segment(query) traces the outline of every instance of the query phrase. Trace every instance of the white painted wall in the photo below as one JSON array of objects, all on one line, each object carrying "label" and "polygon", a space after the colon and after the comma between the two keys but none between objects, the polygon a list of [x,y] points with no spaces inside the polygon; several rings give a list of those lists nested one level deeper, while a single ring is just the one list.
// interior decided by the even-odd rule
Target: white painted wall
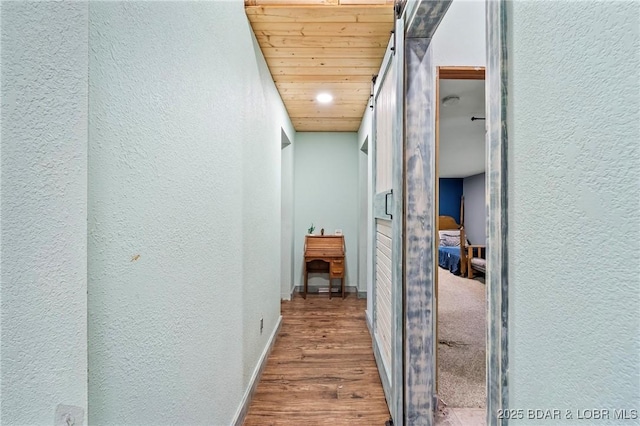
[{"label": "white painted wall", "polygon": [[363,146],[361,144],[358,154],[358,257],[357,286],[359,292],[366,292],[367,288],[367,272],[368,268],[367,261],[367,244],[368,222],[368,156],[367,152],[368,143],[368,139],[365,141],[367,145]]},{"label": "white painted wall", "polygon": [[433,48],[434,66],[485,66],[486,60],[485,19],[485,0],[453,0],[450,6],[433,36],[430,46]]},{"label": "white painted wall", "polygon": [[[240,1],[219,11],[222,2],[214,2],[217,6],[213,13],[217,28],[219,19],[229,19],[230,23],[221,30],[216,30],[216,35],[227,50],[224,55],[235,61],[225,67],[236,73],[241,70],[238,76],[232,80],[232,85],[242,95],[234,109],[225,115],[240,115],[242,119],[235,129],[237,137],[219,139],[220,143],[230,140],[235,140],[242,145],[243,197],[242,204],[243,220],[242,224],[243,246],[242,270],[243,348],[243,389],[245,389],[280,315],[281,269],[281,212],[281,134],[283,128],[291,142],[295,143],[295,132],[244,12],[244,2]],[[221,92],[226,94],[228,81],[220,81],[219,76],[224,74],[218,71],[214,74]],[[231,33],[240,40],[227,47]],[[264,330],[260,332],[260,319],[264,319]],[[216,387],[216,395],[221,390]]]},{"label": "white painted wall", "polygon": [[[336,229],[342,229],[345,240],[346,254],[345,285],[350,286],[357,286],[358,256],[358,147],[357,132],[297,132],[295,144],[295,234],[295,285],[304,285],[302,272],[304,252],[304,238],[311,223],[315,225],[317,235],[323,227],[326,234],[333,234]],[[309,274],[309,286],[328,287],[328,274]]]},{"label": "white painted wall", "polygon": [[464,207],[464,225],[466,237],[472,244],[486,245],[487,211],[485,173],[475,175],[464,178],[463,183]]},{"label": "white painted wall", "polygon": [[282,133],[281,166],[281,264],[281,298],[284,300],[290,300],[294,285],[293,275],[294,255],[294,150],[294,146],[283,131]]},{"label": "white painted wall", "polygon": [[[640,2],[514,2],[509,13],[508,54],[510,59],[508,100],[509,114],[509,175],[508,193],[509,215],[509,408],[553,408],[572,410],[575,419],[577,409],[637,409],[640,396],[640,287],[638,254],[640,250],[639,170],[640,112]],[[622,424],[614,419],[596,422],[600,424]],[[554,424],[572,423],[564,419]]]},{"label": "white painted wall", "polygon": [[484,120],[471,121],[472,117],[485,117],[485,80],[455,80],[440,80],[440,101],[447,96],[455,95],[461,98],[457,104],[447,106],[440,104],[439,137],[439,178],[463,178],[484,172],[486,167],[485,144],[486,128]]},{"label": "white painted wall", "polygon": [[[372,197],[373,189],[372,180],[373,176],[372,159],[373,155],[367,155],[367,207],[366,260],[367,265],[366,272],[367,310],[368,321],[372,324],[373,304],[373,288],[373,272],[372,268],[373,260],[373,254],[370,248],[373,247],[373,202]],[[367,140],[369,148],[371,146],[372,122],[372,112],[371,108],[367,107],[364,112],[363,117],[358,133],[358,145],[361,147]]]},{"label": "white painted wall", "polygon": [[1,185],[0,266],[1,270],[0,291],[1,331],[0,336],[1,376],[0,421],[3,425],[52,424],[57,404],[74,405],[87,410],[87,295],[86,221],[87,207],[87,68],[88,46],[87,28],[88,4],[80,2],[1,2],[1,91],[2,106]]},{"label": "white painted wall", "polygon": [[[240,402],[254,368],[279,315],[280,281],[281,127],[292,137],[292,128],[244,14],[243,2],[100,2],[90,4],[89,282],[89,383],[90,419],[92,424],[229,424]],[[259,328],[261,317],[265,321],[262,335]]]}]

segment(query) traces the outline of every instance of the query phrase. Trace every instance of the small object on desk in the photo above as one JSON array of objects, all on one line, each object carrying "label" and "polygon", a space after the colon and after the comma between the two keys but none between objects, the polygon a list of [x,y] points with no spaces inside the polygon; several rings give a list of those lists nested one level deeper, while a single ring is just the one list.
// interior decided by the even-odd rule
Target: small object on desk
[{"label": "small object on desk", "polygon": [[320,272],[329,273],[329,298],[332,298],[331,287],[331,279],[340,279],[343,300],[345,296],[344,270],[345,262],[344,255],[345,251],[344,238],[342,235],[336,236],[317,236],[307,235],[305,238],[303,271],[304,279],[303,298],[306,298],[308,283],[308,272]]},{"label": "small object on desk", "polygon": [[323,229],[322,227],[320,232],[323,237],[324,234],[324,227]]},{"label": "small object on desk", "polygon": [[315,231],[315,225],[314,227],[313,222],[310,227],[309,229],[308,227],[308,233],[309,235],[313,235],[314,229]]}]

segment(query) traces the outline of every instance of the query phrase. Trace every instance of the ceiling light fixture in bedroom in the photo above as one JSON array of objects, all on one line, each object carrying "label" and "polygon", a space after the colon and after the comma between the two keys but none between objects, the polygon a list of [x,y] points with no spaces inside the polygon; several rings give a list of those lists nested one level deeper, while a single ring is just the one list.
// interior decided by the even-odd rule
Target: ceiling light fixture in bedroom
[{"label": "ceiling light fixture in bedroom", "polygon": [[456,95],[451,95],[444,97],[442,100],[442,105],[446,107],[455,105],[459,103],[460,99],[460,97]]}]

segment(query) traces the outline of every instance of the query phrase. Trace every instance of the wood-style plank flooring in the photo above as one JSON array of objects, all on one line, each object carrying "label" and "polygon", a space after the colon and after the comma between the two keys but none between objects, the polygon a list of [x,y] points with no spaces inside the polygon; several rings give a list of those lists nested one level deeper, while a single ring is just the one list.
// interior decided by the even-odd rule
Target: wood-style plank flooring
[{"label": "wood-style plank flooring", "polygon": [[337,296],[330,300],[327,294],[309,295],[306,300],[296,293],[292,301],[282,301],[282,326],[250,406],[244,426],[288,425],[383,425],[390,417],[372,350],[371,340],[365,317],[366,301],[349,294],[344,300]]}]

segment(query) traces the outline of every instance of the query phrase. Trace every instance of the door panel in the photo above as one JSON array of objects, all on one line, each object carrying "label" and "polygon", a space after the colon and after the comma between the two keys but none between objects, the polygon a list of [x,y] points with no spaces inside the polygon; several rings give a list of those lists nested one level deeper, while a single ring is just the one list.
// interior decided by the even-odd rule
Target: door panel
[{"label": "door panel", "polygon": [[379,219],[377,220],[376,245],[376,273],[375,277],[377,286],[376,297],[377,314],[376,317],[376,335],[382,345],[380,349],[388,378],[391,382],[390,371],[392,356],[391,344],[392,325],[392,284],[392,246],[392,230],[390,221]]},{"label": "door panel", "polygon": [[394,63],[389,48],[378,80],[377,89],[374,99],[374,197],[375,243],[373,248],[374,270],[374,342],[379,352],[378,366],[386,396],[393,414],[393,409],[391,405],[393,386],[392,370],[393,360],[393,251],[393,230],[392,215],[390,209],[392,205],[393,173],[392,151],[393,135],[393,113],[395,105]]},{"label": "door panel", "polygon": [[[403,121],[402,108],[403,85],[402,76],[402,50],[397,43],[402,37],[392,36],[374,90],[373,141],[372,146],[373,154],[373,214],[374,218],[373,231],[374,238],[372,250],[373,262],[373,323],[374,351],[381,379],[394,425],[403,425],[403,341],[402,232],[402,197],[394,194],[402,194],[403,170],[402,130]],[[403,28],[396,28],[396,32],[401,33]]]}]

